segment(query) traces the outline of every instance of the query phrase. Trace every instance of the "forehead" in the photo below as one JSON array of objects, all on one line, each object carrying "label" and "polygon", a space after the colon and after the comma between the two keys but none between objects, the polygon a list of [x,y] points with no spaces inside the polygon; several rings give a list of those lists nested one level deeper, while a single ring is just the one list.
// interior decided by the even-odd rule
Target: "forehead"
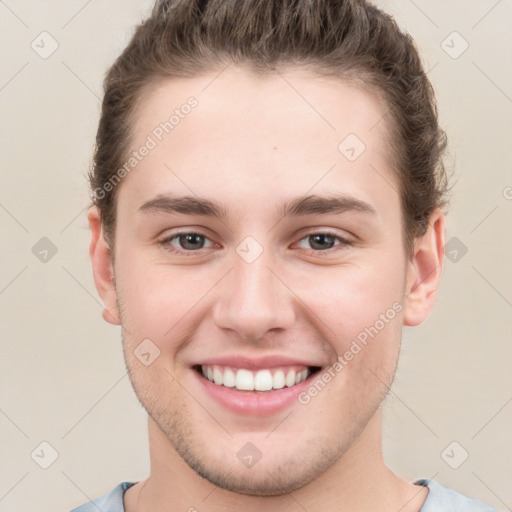
[{"label": "forehead", "polygon": [[388,137],[387,124],[384,119],[388,109],[380,96],[340,78],[322,76],[306,68],[291,68],[286,70],[256,74],[245,68],[230,66],[192,78],[172,78],[149,83],[140,97],[133,119],[133,131],[138,136],[143,136],[155,128],[155,122],[167,121],[175,111],[180,109],[193,97],[199,106],[193,110],[196,127],[200,123],[205,126],[214,122],[217,129],[212,131],[211,135],[227,124],[236,122],[240,125],[251,123],[254,131],[267,132],[274,127],[274,133],[280,129],[285,132],[293,131],[300,136],[299,130],[329,134],[335,141],[351,127],[364,142],[374,143],[376,139]]},{"label": "forehead", "polygon": [[179,188],[181,193],[223,197],[228,201],[234,197],[268,201],[273,195],[282,195],[287,192],[294,196],[308,192],[319,193],[334,189],[360,196],[375,194],[375,186],[392,188],[386,192],[395,197],[397,187],[388,156],[389,138],[385,119],[386,107],[379,98],[339,79],[323,77],[303,69],[295,69],[258,76],[244,69],[230,67],[192,78],[180,78],[163,80],[145,90],[134,113],[132,151],[150,143],[151,149],[125,180],[131,183],[131,199],[140,203],[149,196]]}]

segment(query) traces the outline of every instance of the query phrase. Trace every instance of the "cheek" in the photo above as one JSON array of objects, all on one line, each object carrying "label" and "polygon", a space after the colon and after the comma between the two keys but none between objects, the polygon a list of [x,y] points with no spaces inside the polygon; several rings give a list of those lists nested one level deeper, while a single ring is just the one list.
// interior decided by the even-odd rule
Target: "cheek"
[{"label": "cheek", "polygon": [[344,267],[332,268],[323,277],[310,275],[302,283],[298,295],[305,298],[305,302],[316,315],[309,315],[320,331],[324,340],[333,350],[339,364],[333,370],[336,375],[344,375],[336,384],[352,395],[357,398],[362,392],[382,394],[390,383],[396,367],[400,344],[402,325],[402,309],[404,277],[401,264],[396,257],[387,257],[384,251],[379,255],[370,255],[366,261]]},{"label": "cheek", "polygon": [[304,301],[324,323],[326,332],[339,334],[344,341],[356,337],[361,331],[377,322],[382,315],[386,315],[386,327],[389,323],[401,325],[401,303],[403,299],[404,277],[401,265],[386,260],[385,253],[378,257],[369,257],[368,261],[344,266],[332,267],[322,272],[310,272],[300,282],[297,293]]},{"label": "cheek", "polygon": [[136,259],[136,255],[131,255],[124,260],[131,264],[121,263],[118,270],[117,289],[121,304],[123,324],[132,339],[144,337],[168,342],[192,320],[194,309],[207,294],[213,284],[218,278],[216,274],[206,268],[199,272],[197,267],[191,266],[175,267]]}]

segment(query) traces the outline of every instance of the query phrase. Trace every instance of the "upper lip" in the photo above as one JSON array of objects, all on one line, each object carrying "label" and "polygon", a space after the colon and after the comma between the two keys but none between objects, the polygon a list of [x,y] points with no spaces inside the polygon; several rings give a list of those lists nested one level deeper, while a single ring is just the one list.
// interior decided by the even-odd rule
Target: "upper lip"
[{"label": "upper lip", "polygon": [[300,359],[293,357],[282,355],[271,355],[256,357],[248,357],[239,354],[222,356],[205,359],[196,364],[200,366],[207,365],[227,366],[235,368],[241,368],[250,370],[269,369],[277,367],[290,366],[323,367],[323,365],[308,359]]}]

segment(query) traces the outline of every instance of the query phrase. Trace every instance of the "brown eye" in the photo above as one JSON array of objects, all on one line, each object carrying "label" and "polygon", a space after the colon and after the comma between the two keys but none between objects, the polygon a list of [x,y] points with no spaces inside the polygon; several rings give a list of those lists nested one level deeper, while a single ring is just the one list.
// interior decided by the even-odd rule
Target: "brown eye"
[{"label": "brown eye", "polygon": [[169,252],[184,255],[194,255],[195,252],[201,251],[199,250],[213,247],[215,244],[208,239],[205,235],[194,232],[179,232],[167,237],[159,242],[159,245]]},{"label": "brown eye", "polygon": [[317,253],[325,252],[330,254],[339,250],[342,250],[354,244],[346,239],[336,234],[327,232],[318,232],[316,233],[311,233],[303,238],[299,242],[299,247],[307,250],[310,252]]},{"label": "brown eye", "polygon": [[335,237],[327,234],[313,234],[308,237],[310,245],[314,249],[320,250],[324,250],[329,249],[333,247],[335,243]]},{"label": "brown eye", "polygon": [[195,233],[188,233],[186,234],[181,234],[176,236],[175,238],[178,238],[181,248],[187,250],[195,250],[203,248],[205,241],[205,236]]}]

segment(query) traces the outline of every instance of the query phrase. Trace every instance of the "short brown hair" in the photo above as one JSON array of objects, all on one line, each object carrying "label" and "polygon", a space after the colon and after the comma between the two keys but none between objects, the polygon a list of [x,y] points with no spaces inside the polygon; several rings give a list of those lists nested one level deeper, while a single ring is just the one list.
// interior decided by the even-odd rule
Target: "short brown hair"
[{"label": "short brown hair", "polygon": [[393,18],[365,0],[159,0],[155,5],[149,18],[138,26],[129,44],[110,69],[104,81],[104,95],[93,164],[89,177],[92,194],[92,203],[98,207],[106,238],[113,252],[116,215],[116,187],[104,187],[126,160],[132,134],[131,129],[135,108],[143,90],[166,78],[191,77],[231,64],[246,67],[255,73],[271,73],[279,67],[306,66],[319,74],[344,79],[380,96],[388,110],[385,115],[392,139],[392,157],[400,186],[405,248],[410,253],[414,238],[425,234],[432,211],[446,206],[447,178],[442,158],[446,145],[446,135],[439,126],[434,91],[428,79],[412,37],[400,29]]}]

